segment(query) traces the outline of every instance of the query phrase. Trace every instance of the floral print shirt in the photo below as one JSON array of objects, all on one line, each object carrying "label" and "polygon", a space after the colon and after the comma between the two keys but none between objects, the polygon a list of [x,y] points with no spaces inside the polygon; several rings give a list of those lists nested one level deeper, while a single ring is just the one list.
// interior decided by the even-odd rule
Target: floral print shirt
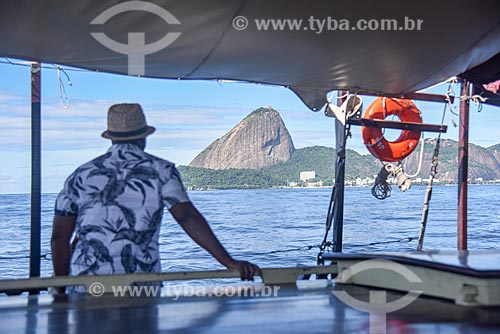
[{"label": "floral print shirt", "polygon": [[71,275],[95,275],[142,272],[161,272],[158,244],[159,233],[164,207],[168,209],[177,204],[190,201],[175,165],[170,162],[146,153],[136,145],[126,143],[112,145],[107,153],[83,165],[68,177],[55,203],[55,216],[77,216],[75,231],[78,241],[72,255],[70,269]]}]

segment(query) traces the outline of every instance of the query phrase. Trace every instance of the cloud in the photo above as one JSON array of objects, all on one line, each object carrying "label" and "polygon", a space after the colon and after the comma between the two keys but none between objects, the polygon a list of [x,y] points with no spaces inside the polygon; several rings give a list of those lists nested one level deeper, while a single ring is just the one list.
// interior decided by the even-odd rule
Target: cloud
[{"label": "cloud", "polygon": [[148,121],[155,126],[177,126],[181,125],[184,127],[201,127],[222,126],[227,127],[229,123],[233,126],[252,111],[245,108],[218,108],[207,106],[185,106],[181,107],[177,106],[159,105],[145,105]]},{"label": "cloud", "polygon": [[13,177],[8,175],[0,175],[0,183],[15,183],[16,181],[17,180]]},{"label": "cloud", "polygon": [[[47,98],[42,104],[42,154],[43,192],[59,191],[65,178],[78,166],[105,152],[110,144],[109,140],[101,138],[101,134],[106,128],[106,118],[108,107],[114,103],[107,100],[83,100],[73,99],[69,110],[63,109],[57,98]],[[251,111],[244,108],[233,108],[205,106],[172,106],[164,104],[143,104],[149,124],[157,127],[157,132],[148,139],[148,151],[166,158],[178,164],[187,164],[205,147],[228,131]],[[30,191],[29,175],[21,176],[29,172],[31,137],[31,114],[29,98],[0,91],[0,149],[4,158],[9,160],[0,167],[0,174],[5,176],[0,179],[1,193],[25,193]],[[22,160],[23,170],[17,167]]]},{"label": "cloud", "polygon": [[[172,152],[179,149],[182,153],[173,153],[174,156],[182,156],[182,163],[189,162],[198,153],[215,140],[225,134],[253,110],[241,107],[188,106],[174,106],[166,104],[143,104],[149,124],[157,127],[157,132],[149,138],[148,148],[152,150]],[[97,153],[103,150],[109,142],[101,138],[100,134],[105,130],[107,109],[113,102],[106,100],[97,100],[93,101],[73,99],[70,110],[63,110],[58,99],[49,98],[42,104],[42,146],[45,151],[61,151],[90,149]],[[308,110],[279,110],[285,123],[291,134],[297,148],[315,145],[334,146],[334,134],[333,119],[324,117],[321,113],[314,113]],[[20,105],[16,103],[3,102],[0,106],[4,111],[0,119],[0,150],[6,151],[14,149],[29,150],[30,140],[30,113],[28,104]],[[2,101],[19,101],[19,97],[5,97]]]},{"label": "cloud", "polygon": [[[149,123],[159,129],[154,137],[167,141],[175,141],[182,148],[188,148],[193,145],[198,148],[222,135],[247,114],[248,110],[233,108],[220,108],[197,106],[174,107],[166,105],[144,105]],[[79,149],[87,147],[101,147],[103,140],[100,135],[106,128],[106,118],[107,110],[112,103],[104,100],[90,101],[77,100],[72,102],[70,110],[64,110],[56,100],[42,105],[42,130],[43,146],[45,150],[54,150]],[[7,102],[18,99],[9,98],[4,94],[3,103],[0,103],[0,108],[4,111],[0,117],[0,150],[8,150],[24,148],[30,143],[30,133],[31,122],[29,105],[18,105]],[[161,146],[166,146],[157,140]]]},{"label": "cloud", "polygon": [[[47,95],[42,104],[42,136],[44,183],[44,191],[56,191],[60,188],[62,180],[79,165],[103,153],[109,146],[109,141],[100,137],[106,127],[106,115],[109,107],[114,101],[103,99],[89,100],[72,98],[70,110],[63,109],[57,97]],[[187,164],[202,150],[212,142],[226,133],[253,110],[242,103],[232,101],[225,107],[221,101],[215,101],[213,105],[200,105],[193,99],[193,105],[173,105],[162,103],[144,103],[143,106],[149,123],[158,129],[148,140],[148,151],[159,155],[179,164]],[[30,170],[25,168],[21,170],[18,166],[29,166],[31,113],[29,96],[19,95],[5,91],[0,91],[0,148],[4,162],[0,168],[2,192],[18,189],[29,191],[29,177],[21,176]],[[280,113],[293,139],[295,146],[299,148],[316,145],[335,146],[334,119],[324,117],[322,112],[315,113],[283,99],[281,107],[275,107]],[[471,115],[470,141],[485,146],[496,144],[499,140],[500,130],[496,129],[497,120],[496,111],[485,107],[480,115]],[[352,127],[353,137],[348,139],[348,148],[354,149],[363,154],[367,154],[362,141],[360,127]],[[431,107],[435,110],[436,104],[421,105],[426,123],[440,123],[441,112],[431,112]],[[450,126],[449,133],[444,136],[456,139],[457,129]],[[249,91],[261,95],[253,86],[249,86]],[[426,137],[434,137],[430,132]]]},{"label": "cloud", "polygon": [[23,96],[0,90],[0,103],[10,103],[15,102],[24,101],[28,98]]},{"label": "cloud", "polygon": [[24,193],[28,193],[30,190],[30,186],[29,182],[25,182],[24,180],[29,180],[29,177],[23,178],[19,178],[8,175],[0,175],[0,194],[7,194]]}]

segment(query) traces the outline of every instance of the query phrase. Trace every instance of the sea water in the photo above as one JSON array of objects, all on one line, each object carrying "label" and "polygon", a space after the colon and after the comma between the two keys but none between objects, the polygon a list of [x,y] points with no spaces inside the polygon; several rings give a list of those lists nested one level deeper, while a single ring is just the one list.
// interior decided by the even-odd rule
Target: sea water
[{"label": "sea water", "polygon": [[[331,194],[331,188],[298,188],[294,189],[216,190],[206,191],[193,191],[189,193],[194,204],[203,214],[220,240],[235,258],[249,260],[263,267],[277,267],[315,264],[319,245],[323,239],[327,212]],[[416,249],[426,188],[415,186],[404,194],[395,188],[391,197],[381,201],[372,197],[369,187],[361,188],[346,188],[345,195],[343,251],[351,252],[412,251]],[[30,196],[26,194],[0,195],[0,279],[29,277],[30,217]],[[500,186],[493,185],[469,186],[469,250],[499,248],[500,234]],[[162,267],[163,271],[222,269],[221,265],[205,251],[195,244],[166,212],[164,216],[160,238]],[[457,186],[434,186],[424,244],[424,250],[456,250]],[[55,194],[43,194],[42,199],[42,247],[41,276],[52,276],[52,267],[50,259],[50,238]]]}]

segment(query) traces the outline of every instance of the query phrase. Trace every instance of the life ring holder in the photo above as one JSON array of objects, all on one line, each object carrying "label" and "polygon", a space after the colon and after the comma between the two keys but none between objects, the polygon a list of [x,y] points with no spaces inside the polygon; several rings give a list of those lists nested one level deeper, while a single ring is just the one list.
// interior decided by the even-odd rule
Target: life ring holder
[{"label": "life ring holder", "polygon": [[[362,126],[362,134],[365,145],[370,153],[376,158],[382,161],[391,162],[396,162],[400,161],[412,153],[417,146],[422,131],[410,130],[406,129],[401,131],[400,136],[394,141],[390,141],[385,138],[380,127],[376,127]],[[365,113],[364,118],[374,120],[383,120],[388,116],[393,115],[399,117],[401,122],[409,122],[422,124],[422,117],[420,112],[412,100],[382,97],[379,97],[369,105]]]}]

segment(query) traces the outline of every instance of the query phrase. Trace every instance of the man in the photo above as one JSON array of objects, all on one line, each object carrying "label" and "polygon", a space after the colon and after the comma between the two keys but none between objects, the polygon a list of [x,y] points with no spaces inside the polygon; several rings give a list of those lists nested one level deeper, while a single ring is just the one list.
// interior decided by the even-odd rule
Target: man
[{"label": "man", "polygon": [[[218,240],[203,217],[190,201],[174,164],[144,152],[146,137],[154,132],[155,128],[147,125],[142,108],[137,104],[120,104],[111,106],[108,112],[108,129],[101,136],[112,140],[112,145],[107,153],[79,167],[66,181],[56,201],[51,242],[55,275],[97,275],[161,271],[158,243],[160,226],[165,206],[188,235],[227,268],[239,270],[242,280],[252,280],[253,276],[261,273],[259,267],[249,262],[236,260],[231,257]],[[70,238],[75,230],[74,250],[70,245]]]}]

